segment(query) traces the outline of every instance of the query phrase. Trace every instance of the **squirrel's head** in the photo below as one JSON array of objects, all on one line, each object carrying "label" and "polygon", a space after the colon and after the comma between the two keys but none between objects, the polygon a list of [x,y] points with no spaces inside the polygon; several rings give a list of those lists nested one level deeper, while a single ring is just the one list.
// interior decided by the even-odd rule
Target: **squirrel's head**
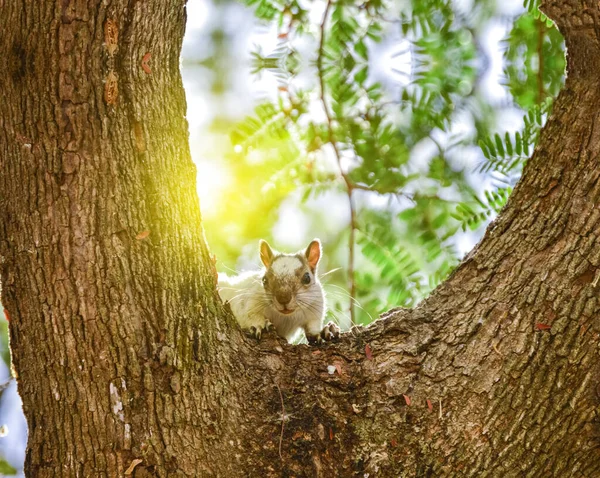
[{"label": "squirrel's head", "polygon": [[317,308],[322,306],[323,298],[323,293],[317,277],[317,266],[321,256],[321,244],[318,239],[314,239],[305,250],[294,254],[283,254],[274,252],[266,241],[260,240],[260,258],[266,269],[262,279],[263,287],[275,310],[281,314],[286,315],[292,314],[296,309],[317,312]]}]

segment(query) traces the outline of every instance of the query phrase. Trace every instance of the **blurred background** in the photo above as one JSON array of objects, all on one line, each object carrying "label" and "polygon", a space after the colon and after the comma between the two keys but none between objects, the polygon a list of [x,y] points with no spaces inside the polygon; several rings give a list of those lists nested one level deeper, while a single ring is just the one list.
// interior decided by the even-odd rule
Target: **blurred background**
[{"label": "blurred background", "polygon": [[[267,239],[274,248],[287,252],[304,249],[315,236],[322,240],[325,252],[319,270],[328,300],[328,315],[345,329],[354,324],[367,324],[392,306],[413,307],[444,279],[479,239],[506,201],[523,168],[564,79],[564,46],[558,30],[537,10],[537,0],[411,0],[219,0],[187,0],[188,21],[181,62],[187,99],[191,154],[198,170],[198,189],[205,233],[219,270],[230,274],[259,267],[258,239]],[[0,390],[0,475],[22,474],[27,431],[14,379],[10,379],[6,321],[0,320]]]}]

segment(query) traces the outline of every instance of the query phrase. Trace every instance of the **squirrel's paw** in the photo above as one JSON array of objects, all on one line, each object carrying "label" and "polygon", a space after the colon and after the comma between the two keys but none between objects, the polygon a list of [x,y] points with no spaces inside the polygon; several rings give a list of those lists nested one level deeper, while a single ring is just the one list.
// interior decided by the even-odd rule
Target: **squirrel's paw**
[{"label": "squirrel's paw", "polygon": [[340,333],[340,329],[338,325],[330,321],[325,326],[321,331],[320,336],[323,341],[329,341],[334,340],[339,338]]},{"label": "squirrel's paw", "polygon": [[313,336],[311,335],[307,335],[307,339],[310,345],[317,345],[322,343],[326,341],[331,341],[339,338],[340,333],[340,329],[338,325],[330,321],[323,328],[319,334]]},{"label": "squirrel's paw", "polygon": [[260,340],[263,333],[263,332],[267,332],[273,330],[274,330],[274,326],[271,322],[267,321],[261,326],[251,326],[248,330],[250,335],[258,340]]},{"label": "squirrel's paw", "polygon": [[260,340],[262,333],[262,328],[253,326],[250,326],[248,330],[250,336],[257,339],[258,340]]}]

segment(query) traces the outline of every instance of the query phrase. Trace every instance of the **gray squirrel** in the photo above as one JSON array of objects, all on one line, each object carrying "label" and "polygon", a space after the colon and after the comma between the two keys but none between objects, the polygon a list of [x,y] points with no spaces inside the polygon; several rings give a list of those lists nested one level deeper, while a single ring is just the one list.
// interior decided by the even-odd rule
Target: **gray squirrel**
[{"label": "gray squirrel", "polygon": [[321,255],[321,242],[315,238],[305,250],[292,254],[275,253],[265,240],[259,242],[260,257],[265,269],[248,272],[232,277],[219,273],[218,287],[220,297],[224,302],[228,302],[235,317],[242,328],[251,332],[256,338],[260,339],[262,332],[272,326],[279,336],[291,342],[299,331],[303,330],[309,343],[316,344],[338,338],[340,331],[336,323],[330,322],[323,326],[325,307],[324,293],[317,275],[317,268]]}]

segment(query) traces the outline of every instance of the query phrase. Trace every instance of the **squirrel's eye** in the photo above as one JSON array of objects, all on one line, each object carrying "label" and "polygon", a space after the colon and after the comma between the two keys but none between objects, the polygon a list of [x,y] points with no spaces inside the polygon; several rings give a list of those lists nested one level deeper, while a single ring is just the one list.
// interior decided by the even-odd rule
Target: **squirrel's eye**
[{"label": "squirrel's eye", "polygon": [[262,282],[263,286],[266,286],[267,282],[267,277],[265,276],[262,277]]},{"label": "squirrel's eye", "polygon": [[303,276],[301,280],[302,284],[306,285],[310,283],[311,281],[310,275],[307,271]]}]

